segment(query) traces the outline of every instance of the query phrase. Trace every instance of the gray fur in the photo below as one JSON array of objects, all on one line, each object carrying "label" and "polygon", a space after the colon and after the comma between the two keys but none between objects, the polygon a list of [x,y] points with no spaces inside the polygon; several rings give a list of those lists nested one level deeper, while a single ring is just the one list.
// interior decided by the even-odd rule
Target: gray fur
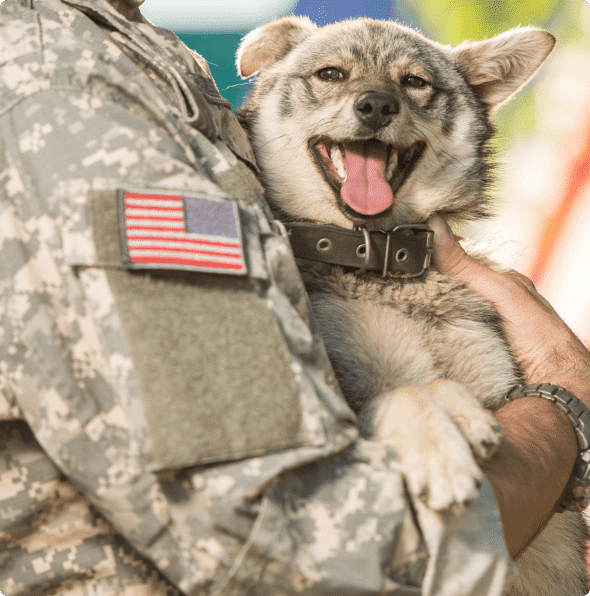
[{"label": "gray fur", "polygon": [[[256,89],[241,114],[253,142],[271,206],[277,216],[288,221],[302,219],[345,227],[364,226],[370,230],[388,230],[399,224],[422,223],[436,211],[460,222],[485,216],[489,210],[488,189],[492,181],[489,142],[494,131],[489,116],[529,80],[551,50],[555,39],[547,32],[529,28],[518,29],[484,42],[464,43],[454,49],[430,41],[418,33],[395,23],[359,19],[318,28],[307,20],[288,17],[259,28],[245,38],[238,53],[238,68],[243,77],[259,72]],[[431,270],[420,279],[381,278],[370,273],[361,278],[337,266],[300,263],[316,319],[343,391],[358,415],[362,433],[391,442],[398,454],[411,493],[433,510],[455,509],[476,498],[482,474],[478,464],[490,456],[501,440],[501,432],[491,412],[500,406],[502,395],[523,377],[502,330],[501,319],[489,302],[467,289],[459,280]],[[376,139],[400,152],[420,140],[426,144],[417,164],[394,193],[392,205],[381,213],[367,215],[345,208],[338,192],[312,153],[318,141],[345,149],[348,142]],[[586,590],[585,542],[588,535],[580,514],[570,513],[555,515],[548,526],[516,563],[521,573],[508,592],[509,596],[585,596]],[[401,107],[389,123],[371,131],[355,111],[355,100],[367,92],[390,94]],[[336,68],[343,77],[327,81],[318,74],[325,68]],[[422,78],[426,86],[408,85],[408,76]]]}]

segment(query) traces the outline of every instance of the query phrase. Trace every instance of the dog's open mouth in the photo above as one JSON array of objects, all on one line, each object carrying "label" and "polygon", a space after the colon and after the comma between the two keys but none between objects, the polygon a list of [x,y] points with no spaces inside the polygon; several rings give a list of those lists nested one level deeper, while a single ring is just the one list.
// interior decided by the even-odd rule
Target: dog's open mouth
[{"label": "dog's open mouth", "polygon": [[350,210],[353,217],[369,218],[382,214],[392,207],[395,193],[403,184],[415,167],[425,148],[425,143],[420,141],[402,149],[384,143],[375,139],[360,141],[334,142],[325,138],[310,143],[310,148],[322,172],[341,200],[341,206],[345,212]]}]

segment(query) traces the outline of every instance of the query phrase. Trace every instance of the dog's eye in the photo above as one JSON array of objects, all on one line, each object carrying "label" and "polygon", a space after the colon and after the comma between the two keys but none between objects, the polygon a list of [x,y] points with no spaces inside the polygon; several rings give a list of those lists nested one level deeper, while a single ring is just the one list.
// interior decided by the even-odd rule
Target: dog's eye
[{"label": "dog's eye", "polygon": [[344,78],[344,74],[339,69],[332,67],[327,67],[319,70],[316,74],[320,79],[330,81],[335,81]]},{"label": "dog's eye", "polygon": [[413,75],[408,75],[402,79],[402,84],[415,88],[423,88],[429,83],[425,80],[420,77]]}]

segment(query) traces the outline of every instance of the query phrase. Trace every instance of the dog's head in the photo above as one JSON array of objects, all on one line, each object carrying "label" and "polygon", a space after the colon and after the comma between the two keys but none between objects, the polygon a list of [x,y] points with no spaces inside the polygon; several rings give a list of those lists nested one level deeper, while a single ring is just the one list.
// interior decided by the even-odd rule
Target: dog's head
[{"label": "dog's head", "polygon": [[251,137],[272,207],[288,219],[303,219],[349,227],[360,225],[370,230],[389,229],[398,224],[423,222],[435,211],[459,220],[479,217],[487,213],[486,190],[490,183],[489,141],[493,132],[489,114],[516,93],[532,76],[550,52],[555,41],[552,35],[539,29],[519,28],[482,42],[464,43],[453,49],[431,41],[415,31],[392,22],[363,19],[346,21],[319,28],[305,18],[287,17],[257,28],[244,38],[237,55],[238,71],[243,78],[259,73],[255,89],[241,115]]}]

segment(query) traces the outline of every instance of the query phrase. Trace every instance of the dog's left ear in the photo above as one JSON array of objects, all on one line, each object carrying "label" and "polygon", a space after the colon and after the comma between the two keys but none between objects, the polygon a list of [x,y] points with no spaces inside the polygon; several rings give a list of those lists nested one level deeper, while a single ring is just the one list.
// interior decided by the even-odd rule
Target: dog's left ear
[{"label": "dog's left ear", "polygon": [[528,27],[514,29],[487,40],[476,42],[463,42],[450,52],[458,69],[478,96],[492,111],[498,108],[507,101],[530,80],[554,47],[555,37],[547,31]]}]

